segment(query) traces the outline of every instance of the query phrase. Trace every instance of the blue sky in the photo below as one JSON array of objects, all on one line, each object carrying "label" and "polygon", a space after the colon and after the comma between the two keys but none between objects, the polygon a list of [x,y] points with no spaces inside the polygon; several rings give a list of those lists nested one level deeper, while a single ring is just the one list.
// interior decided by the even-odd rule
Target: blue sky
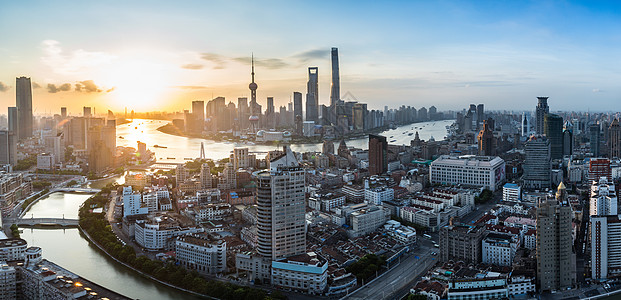
[{"label": "blue sky", "polygon": [[230,101],[249,95],[249,55],[255,53],[259,101],[264,103],[267,96],[274,96],[277,105],[285,105],[293,91],[305,92],[307,66],[319,66],[321,102],[328,103],[330,80],[329,48],[339,47],[342,97],[347,91],[371,107],[410,105],[416,108],[433,105],[443,110],[465,107],[469,103],[485,103],[489,109],[533,109],[539,95],[549,96],[552,110],[618,110],[614,105],[621,102],[621,22],[619,5],[613,2],[517,1],[296,1],[130,1],[40,1],[28,2],[12,1],[3,4],[0,14],[0,106],[14,105],[14,77],[30,76],[41,87],[34,89],[34,105],[39,112],[56,111],[62,104],[77,113],[82,105],[92,105],[102,112],[106,109],[120,110],[125,106],[139,110],[183,109],[193,100],[224,96]]}]

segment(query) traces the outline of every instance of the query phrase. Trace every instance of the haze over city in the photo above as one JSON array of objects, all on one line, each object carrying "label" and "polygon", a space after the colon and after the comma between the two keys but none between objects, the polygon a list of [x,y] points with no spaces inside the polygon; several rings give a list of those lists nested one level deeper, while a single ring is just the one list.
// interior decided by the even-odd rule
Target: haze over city
[{"label": "haze over city", "polygon": [[305,91],[307,66],[319,66],[320,104],[329,104],[330,76],[330,47],[339,47],[341,58],[341,90],[374,108],[411,104],[417,107],[435,105],[440,109],[466,105],[471,102],[485,102],[489,109],[530,110],[526,102],[538,95],[548,95],[557,110],[580,110],[605,111],[620,100],[621,63],[620,10],[618,4],[556,1],[502,2],[495,1],[383,2],[366,1],[270,2],[188,1],[179,2],[153,1],[89,3],[36,1],[27,6],[13,1],[4,3],[0,12],[0,28],[4,28],[0,53],[0,105],[9,107],[15,96],[15,77],[27,76],[33,79],[33,106],[36,114],[51,112],[58,106],[65,106],[75,115],[84,104],[103,112],[107,110],[122,111],[125,107],[138,111],[181,110],[193,100],[208,100],[221,95],[229,101],[248,95],[250,56],[255,54],[259,104],[263,104],[267,96],[274,96],[276,105],[289,103],[292,91]]}]

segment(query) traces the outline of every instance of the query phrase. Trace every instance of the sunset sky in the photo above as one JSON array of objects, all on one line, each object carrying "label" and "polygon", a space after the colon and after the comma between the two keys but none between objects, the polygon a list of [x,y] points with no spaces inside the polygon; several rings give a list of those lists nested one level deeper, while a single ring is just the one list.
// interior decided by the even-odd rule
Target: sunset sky
[{"label": "sunset sky", "polygon": [[250,55],[255,54],[259,102],[264,105],[266,97],[274,96],[277,105],[286,105],[294,91],[306,92],[307,66],[319,66],[320,103],[329,103],[330,73],[330,47],[339,47],[342,96],[350,95],[374,108],[404,105],[418,107],[434,105],[440,110],[460,109],[470,103],[485,103],[488,109],[535,109],[536,96],[549,95],[551,110],[617,110],[621,100],[621,9],[617,4],[591,4],[587,2],[544,1],[157,1],[4,1],[0,10],[0,113],[6,113],[6,107],[15,105],[15,76],[32,77],[34,114],[58,113],[60,106],[68,106],[70,114],[79,114],[82,106],[96,106],[97,112],[129,110],[149,111],[189,109],[191,100],[208,100],[220,95],[235,103],[238,97],[249,97]]}]

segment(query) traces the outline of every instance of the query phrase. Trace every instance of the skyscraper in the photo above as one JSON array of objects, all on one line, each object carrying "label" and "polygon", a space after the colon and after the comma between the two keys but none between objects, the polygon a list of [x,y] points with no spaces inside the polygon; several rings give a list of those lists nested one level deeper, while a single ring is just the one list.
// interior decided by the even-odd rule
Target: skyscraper
[{"label": "skyscraper", "polygon": [[591,124],[589,127],[590,148],[593,156],[594,157],[598,157],[600,154],[600,128],[598,124]]},{"label": "skyscraper", "polygon": [[573,139],[573,127],[571,123],[567,122],[564,126],[563,133],[563,156],[567,155],[571,156],[573,153],[574,140]]},{"label": "skyscraper", "polygon": [[562,131],[563,125],[563,120],[560,116],[553,114],[546,114],[544,118],[544,133],[550,142],[551,154],[551,159],[558,159],[562,158],[563,154],[563,144],[562,139],[563,135]]},{"label": "skyscraper", "polygon": [[18,115],[18,139],[23,139],[31,137],[33,133],[33,124],[32,101],[31,79],[26,77],[20,77],[16,79],[16,104]]},{"label": "skyscraper", "polygon": [[83,116],[86,117],[92,117],[91,107],[85,107],[87,106],[83,107]]},{"label": "skyscraper", "polygon": [[331,89],[330,98],[330,105],[333,109],[338,102],[339,102],[340,98],[340,82],[339,69],[338,52],[338,48],[333,47],[331,50],[332,75]]},{"label": "skyscraper", "polygon": [[618,119],[614,119],[610,126],[608,133],[609,135],[608,140],[609,154],[609,158],[613,159],[614,158],[621,158],[621,127],[619,123]]},{"label": "skyscraper", "polygon": [[17,165],[17,144],[16,137],[14,132],[9,130],[0,130],[0,165],[5,165],[9,164],[13,166]]},{"label": "skyscraper", "polygon": [[575,255],[572,251],[573,244],[572,229],[572,210],[567,199],[567,191],[562,181],[559,185],[554,199],[550,198],[543,199],[538,203],[537,212],[536,228],[537,278],[540,290],[545,291],[555,291],[572,287],[576,282],[576,276]]},{"label": "skyscraper", "polygon": [[533,136],[526,142],[525,147],[524,179],[524,187],[528,189],[540,189],[549,188],[551,183],[551,163],[550,144],[549,140],[542,136]]},{"label": "skyscraper", "polygon": [[305,202],[304,186],[305,182],[304,169],[300,167],[298,161],[289,147],[285,146],[283,150],[269,153],[269,169],[256,174],[257,178],[257,253],[267,259],[276,260],[303,253],[306,249]]},{"label": "skyscraper", "polygon": [[205,125],[205,105],[204,101],[192,101],[192,114],[195,120],[195,126],[197,127],[194,131],[198,132],[202,132]]},{"label": "skyscraper", "polygon": [[243,129],[248,128],[248,124],[249,124],[248,118],[250,117],[248,106],[248,102],[246,97],[239,97],[238,99],[237,110],[238,116],[237,116],[240,129]]},{"label": "skyscraper", "polygon": [[479,146],[479,155],[487,156],[491,156],[495,155],[496,151],[496,143],[495,138],[492,131],[490,130],[488,122],[484,120],[483,127],[477,137],[478,142]]},{"label": "skyscraper", "polygon": [[302,95],[300,92],[294,92],[293,95],[293,106],[294,118],[298,116],[303,116],[303,112]]},{"label": "skyscraper", "polygon": [[8,107],[8,130],[13,132],[17,138],[19,127],[18,112],[17,107]]},{"label": "skyscraper", "polygon": [[375,135],[369,134],[369,175],[379,175],[384,173],[388,171],[387,164],[388,166],[387,157],[387,142],[386,137]]},{"label": "skyscraper", "polygon": [[67,117],[67,108],[65,107],[61,107],[61,117],[62,119],[66,119]]},{"label": "skyscraper", "polygon": [[[478,104],[476,109],[477,115],[478,125],[477,123],[477,128],[481,128],[479,126],[479,124],[483,123],[485,119],[484,104]],[[492,124],[487,124],[490,125]],[[493,131],[493,128],[492,129]]]},{"label": "skyscraper", "polygon": [[538,104],[536,108],[536,119],[535,130],[536,134],[544,134],[544,121],[545,115],[549,113],[549,109],[547,101],[549,97],[537,97],[538,101]]},{"label": "skyscraper", "polygon": [[312,121],[317,122],[318,120],[319,107],[318,86],[318,67],[308,67],[308,78],[306,100],[306,121]]}]

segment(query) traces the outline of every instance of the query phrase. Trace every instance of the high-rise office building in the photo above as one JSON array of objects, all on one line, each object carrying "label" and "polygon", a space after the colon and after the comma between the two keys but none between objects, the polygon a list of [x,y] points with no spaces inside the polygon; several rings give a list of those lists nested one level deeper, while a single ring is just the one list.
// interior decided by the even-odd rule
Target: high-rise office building
[{"label": "high-rise office building", "polygon": [[572,251],[573,246],[572,223],[572,209],[567,199],[567,192],[564,184],[561,182],[558,187],[555,199],[549,198],[542,199],[538,204],[537,211],[536,230],[537,278],[540,290],[545,291],[556,291],[573,287],[576,282],[576,276],[575,255]]},{"label": "high-rise office building", "polygon": [[597,124],[591,124],[589,127],[589,139],[591,152],[594,158],[600,156],[600,126]]},{"label": "high-rise office building", "polygon": [[8,130],[14,132],[17,138],[19,127],[18,112],[17,107],[8,107]]},{"label": "high-rise office building", "polygon": [[494,156],[496,152],[496,140],[493,133],[490,129],[487,121],[484,121],[483,126],[477,137],[479,148],[479,155],[486,156]]},{"label": "high-rise office building", "polygon": [[16,137],[14,132],[9,130],[0,130],[0,165],[6,165],[8,164],[14,166],[17,164],[17,142]]},{"label": "high-rise office building", "polygon": [[319,107],[318,84],[318,67],[308,67],[308,78],[306,100],[306,121],[310,121],[319,122]]},{"label": "high-rise office building", "polygon": [[18,115],[18,129],[18,136],[17,134],[19,140],[31,137],[33,133],[33,123],[32,102],[32,98],[31,79],[26,77],[20,77],[16,79],[16,104]]},{"label": "high-rise office building", "polygon": [[83,117],[92,117],[92,112],[91,107],[83,107]]},{"label": "high-rise office building", "polygon": [[369,175],[379,175],[384,173],[388,171],[387,152],[387,147],[388,145],[386,137],[375,135],[369,134]]},{"label": "high-rise office building", "polygon": [[65,107],[61,107],[61,117],[62,119],[66,119],[67,117],[67,108]]},{"label": "high-rise office building", "polygon": [[331,50],[332,75],[331,89],[330,98],[330,106],[333,107],[339,102],[340,98],[340,82],[339,69],[338,52],[338,48],[333,47]]},{"label": "high-rise office building", "polygon": [[237,117],[240,129],[245,129],[249,127],[249,122],[248,120],[250,116],[249,111],[247,98],[245,97],[240,97],[238,98],[237,111]]},{"label": "high-rise office building", "polygon": [[212,187],[212,177],[210,165],[206,163],[201,164],[200,174],[201,188],[204,189],[211,189]]},{"label": "high-rise office building", "polygon": [[621,158],[621,127],[619,123],[618,119],[614,119],[609,128],[608,133],[608,138],[609,158],[613,159],[614,158]]},{"label": "high-rise office building", "polygon": [[528,112],[524,112],[522,115],[521,128],[521,132],[522,136],[529,136],[531,131],[531,126],[530,113]]},{"label": "high-rise office building", "polygon": [[563,155],[563,140],[562,142],[563,134],[563,118],[555,114],[547,114],[544,118],[544,133],[550,142],[551,154],[551,159],[561,159]]},{"label": "high-rise office building", "polygon": [[621,266],[621,218],[617,214],[613,215],[591,216],[590,220],[591,242],[591,278],[595,280],[605,280],[611,277],[618,277],[619,273],[619,266]]},{"label": "high-rise office building", "polygon": [[606,158],[590,158],[589,163],[588,178],[589,182],[596,181],[600,180],[601,177],[607,177],[608,182],[612,182],[612,174],[611,163],[610,159]]},{"label": "high-rise office building", "polygon": [[368,113],[367,104],[361,103],[355,103],[352,109],[352,123],[354,130],[359,130],[363,131],[366,127],[366,117]]},{"label": "high-rise office building", "polygon": [[[477,115],[478,124],[476,125],[479,125],[483,123],[485,119],[484,104],[478,104],[476,109]],[[487,124],[490,125],[492,124]],[[481,127],[476,127],[479,128]],[[492,129],[493,131],[493,128]]]},{"label": "high-rise office building", "polygon": [[203,129],[205,122],[205,105],[204,101],[192,101],[192,114],[195,119],[195,124],[194,124],[197,128],[196,127],[194,131],[199,133],[203,131]]},{"label": "high-rise office building", "polygon": [[423,122],[428,120],[427,108],[423,107],[418,110],[418,121]]},{"label": "high-rise office building", "polygon": [[294,118],[298,116],[303,116],[303,107],[302,94],[299,92],[294,92],[293,95],[293,106]]},{"label": "high-rise office building", "polygon": [[573,137],[573,127],[572,125],[569,121],[565,123],[563,131],[563,155],[566,156],[571,156],[573,153],[574,142]]},{"label": "high-rise office building", "polygon": [[524,187],[528,189],[540,189],[549,188],[551,183],[551,164],[550,143],[548,139],[542,136],[533,136],[526,142],[525,147],[524,179]]},{"label": "high-rise office building", "polygon": [[538,134],[544,134],[544,122],[545,114],[546,116],[549,112],[549,107],[547,101],[549,97],[537,97],[538,101],[538,104],[536,108],[536,116],[535,133]]},{"label": "high-rise office building", "polygon": [[269,165],[270,169],[257,173],[257,253],[267,259],[276,260],[304,253],[306,248],[305,201],[305,171],[299,164],[295,156],[289,147],[285,146],[283,151],[270,152],[269,157]]}]

